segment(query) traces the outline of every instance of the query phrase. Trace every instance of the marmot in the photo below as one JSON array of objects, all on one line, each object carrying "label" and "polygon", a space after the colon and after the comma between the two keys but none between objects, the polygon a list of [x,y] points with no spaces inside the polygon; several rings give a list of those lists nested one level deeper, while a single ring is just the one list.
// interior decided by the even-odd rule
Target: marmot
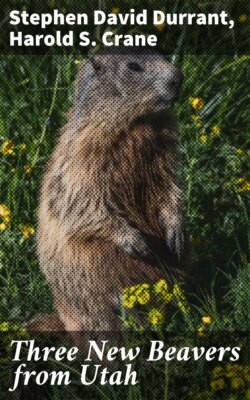
[{"label": "marmot", "polygon": [[88,58],[78,73],[74,100],[67,124],[62,130],[58,143],[47,166],[40,197],[37,243],[41,267],[52,288],[57,312],[66,331],[108,331],[121,329],[119,316],[119,295],[123,288],[140,283],[152,283],[165,277],[165,272],[155,253],[161,251],[173,271],[185,270],[186,249],[182,212],[182,194],[177,177],[177,137],[172,119],[169,114],[169,106],[177,98],[183,77],[181,72],[156,51],[134,48],[107,48]]}]

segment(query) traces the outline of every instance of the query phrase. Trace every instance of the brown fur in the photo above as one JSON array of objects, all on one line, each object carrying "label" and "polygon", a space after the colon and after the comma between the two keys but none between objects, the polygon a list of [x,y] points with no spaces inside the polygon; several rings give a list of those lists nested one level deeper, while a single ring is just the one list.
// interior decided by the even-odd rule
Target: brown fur
[{"label": "brown fur", "polygon": [[[169,118],[163,112],[153,113],[143,109],[143,104],[134,104],[128,113],[122,113],[115,101],[109,104],[109,114],[98,111],[86,118],[75,118],[75,108],[70,111],[68,124],[64,128],[47,168],[42,187],[40,202],[38,230],[38,250],[42,269],[52,287],[58,314],[66,329],[70,331],[87,330],[120,330],[119,313],[119,296],[123,288],[139,283],[147,282],[152,283],[165,276],[165,270],[151,253],[162,252],[173,271],[180,276],[186,265],[186,254],[182,214],[181,193],[176,176],[177,156],[176,152],[177,138]],[[178,258],[174,249],[175,245],[181,247]]]}]

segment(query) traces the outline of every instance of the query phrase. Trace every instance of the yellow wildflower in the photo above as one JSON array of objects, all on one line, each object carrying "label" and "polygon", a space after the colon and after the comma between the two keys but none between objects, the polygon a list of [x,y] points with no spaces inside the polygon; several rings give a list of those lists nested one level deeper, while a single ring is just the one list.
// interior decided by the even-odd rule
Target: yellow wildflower
[{"label": "yellow wildflower", "polygon": [[148,290],[150,287],[150,285],[146,283],[145,283],[141,285],[138,285],[139,290]]},{"label": "yellow wildflower", "polygon": [[243,150],[239,148],[238,150],[237,148],[235,152],[237,156],[242,156],[244,152],[243,151]]},{"label": "yellow wildflower", "polygon": [[167,304],[172,301],[173,295],[173,294],[169,292],[169,288],[167,283],[166,280],[162,279],[161,278],[154,286],[154,292],[159,295],[166,304]]},{"label": "yellow wildflower", "polygon": [[224,371],[222,367],[215,367],[212,372],[214,378],[215,376],[216,378],[221,376],[222,374],[223,376]]},{"label": "yellow wildflower", "polygon": [[27,144],[23,143],[19,145],[19,151],[22,152],[26,152],[28,147]]},{"label": "yellow wildflower", "polygon": [[216,125],[212,127],[212,135],[217,136],[219,136],[221,133],[221,128],[217,125]]},{"label": "yellow wildflower", "polygon": [[10,211],[6,205],[4,204],[0,204],[0,217],[4,218],[5,220],[7,217],[7,220],[10,216]]},{"label": "yellow wildflower", "polygon": [[[154,25],[157,30],[161,32],[162,31],[165,29],[166,25],[166,23],[164,22],[162,23],[156,24]],[[160,22],[161,18],[162,17],[158,16],[157,21]]]},{"label": "yellow wildflower", "polygon": [[32,172],[32,166],[28,164],[24,166],[24,170],[25,174],[30,175]]},{"label": "yellow wildflower", "polygon": [[7,229],[7,225],[4,223],[0,223],[0,231],[5,231]]},{"label": "yellow wildflower", "polygon": [[164,289],[164,291],[168,291],[168,285],[165,279],[162,279],[157,282],[156,282],[154,286],[154,291],[157,293],[161,293]]},{"label": "yellow wildflower", "polygon": [[0,204],[0,216],[3,220],[0,224],[0,231],[5,231],[8,227],[11,221],[11,215],[9,210],[7,206],[3,204]]},{"label": "yellow wildflower", "polygon": [[123,292],[122,301],[123,306],[127,307],[128,308],[133,308],[136,303],[137,302],[142,305],[143,305],[149,302],[150,298],[150,294],[149,290],[150,286],[149,284],[141,284],[143,285],[138,285],[132,286],[128,288],[125,288]]},{"label": "yellow wildflower", "polygon": [[148,315],[148,319],[151,324],[151,325],[156,326],[156,325],[160,325],[162,324],[164,320],[164,316],[162,312],[160,310],[156,309],[152,309],[149,313]]},{"label": "yellow wildflower", "polygon": [[204,100],[202,98],[198,97],[194,98],[192,96],[189,100],[191,105],[195,110],[199,110],[200,111],[204,106]]},{"label": "yellow wildflower", "polygon": [[26,329],[22,328],[21,328],[17,325],[11,322],[9,322],[5,321],[7,322],[2,322],[0,325],[0,332],[16,331],[20,330],[23,331]]},{"label": "yellow wildflower", "polygon": [[6,322],[8,321],[0,323],[0,332],[19,332],[19,335],[20,333],[22,337],[28,337],[28,333],[26,329],[26,328],[20,326],[11,322]]},{"label": "yellow wildflower", "polygon": [[22,226],[21,225],[20,229],[24,236],[29,239],[30,238],[34,235],[35,231],[35,229],[31,226],[27,224]]},{"label": "yellow wildflower", "polygon": [[211,380],[210,386],[212,391],[219,391],[223,389],[225,385],[225,383],[223,379],[217,379],[212,381]]},{"label": "yellow wildflower", "polygon": [[202,326],[198,328],[198,335],[201,337],[205,336],[205,328]]},{"label": "yellow wildflower", "polygon": [[156,29],[160,32],[161,32],[165,29],[166,25],[166,23],[162,23],[160,24],[156,24],[154,25]]},{"label": "yellow wildflower", "polygon": [[194,121],[198,121],[202,118],[198,115],[193,115],[195,114],[191,115],[191,119]]},{"label": "yellow wildflower", "polygon": [[0,204],[0,216],[3,220],[0,224],[0,231],[5,231],[9,226],[11,222],[11,218],[10,213],[7,207],[6,206],[2,204],[1,206]]},{"label": "yellow wildflower", "polygon": [[233,379],[232,377],[231,384],[232,389],[237,389],[235,390],[242,388],[244,385],[244,381],[243,379],[238,377],[234,377]]},{"label": "yellow wildflower", "polygon": [[235,376],[235,372],[231,370],[231,371],[226,373],[225,375],[227,378],[231,378]]},{"label": "yellow wildflower", "polygon": [[49,7],[51,8],[55,8],[56,6],[56,1],[54,0],[50,0],[49,3]]},{"label": "yellow wildflower", "polygon": [[172,293],[168,292],[162,292],[161,294],[162,298],[165,303],[166,304],[167,304],[172,301],[173,297]]},{"label": "yellow wildflower", "polygon": [[136,303],[136,296],[134,295],[124,294],[122,297],[122,305],[127,308],[133,308]]},{"label": "yellow wildflower", "polygon": [[129,295],[134,294],[134,296],[136,292],[140,287],[140,285],[135,285],[124,289],[124,294],[128,294]]},{"label": "yellow wildflower", "polygon": [[239,365],[237,364],[227,364],[226,367],[226,371],[233,371],[231,370],[235,371],[238,371]]},{"label": "yellow wildflower", "polygon": [[203,323],[208,325],[212,324],[213,320],[211,316],[207,315],[202,317],[202,321]]},{"label": "yellow wildflower", "polygon": [[199,137],[199,139],[200,141],[205,144],[206,143],[207,143],[209,137],[207,136],[209,135],[203,134]]},{"label": "yellow wildflower", "polygon": [[10,140],[5,141],[2,145],[1,150],[4,155],[9,155],[13,154],[14,150],[14,143]]},{"label": "yellow wildflower", "polygon": [[111,11],[112,11],[113,14],[117,14],[120,13],[121,9],[118,7],[113,7]]},{"label": "yellow wildflower", "polygon": [[250,179],[246,178],[239,178],[237,182],[239,183],[237,184],[241,184],[241,187],[236,191],[241,192],[250,191]]},{"label": "yellow wildflower", "polygon": [[245,23],[248,19],[248,18],[247,14],[241,14],[238,19],[240,23]]},{"label": "yellow wildflower", "polygon": [[137,294],[136,298],[139,304],[143,305],[149,302],[150,298],[150,294],[148,290],[143,289],[141,290],[140,291],[135,294]]},{"label": "yellow wildflower", "polygon": [[8,322],[4,322],[0,324],[0,330],[1,332],[5,332],[9,331],[11,324]]},{"label": "yellow wildflower", "polygon": [[0,332],[7,332],[12,330],[16,331],[20,328],[18,326],[10,322],[2,322],[0,325]]}]

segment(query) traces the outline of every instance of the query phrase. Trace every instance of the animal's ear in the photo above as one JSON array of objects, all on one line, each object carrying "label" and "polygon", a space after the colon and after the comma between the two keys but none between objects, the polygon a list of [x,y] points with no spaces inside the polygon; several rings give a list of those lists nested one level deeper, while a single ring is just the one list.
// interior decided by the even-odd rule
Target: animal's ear
[{"label": "animal's ear", "polygon": [[99,59],[97,61],[97,59],[93,57],[89,57],[89,60],[92,66],[94,71],[96,74],[97,75],[103,75],[106,71],[106,69],[104,65]]}]

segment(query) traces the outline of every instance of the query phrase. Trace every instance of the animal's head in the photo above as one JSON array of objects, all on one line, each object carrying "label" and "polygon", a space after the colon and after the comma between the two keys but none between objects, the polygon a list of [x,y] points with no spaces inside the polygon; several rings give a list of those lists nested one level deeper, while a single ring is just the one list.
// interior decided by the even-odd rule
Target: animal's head
[{"label": "animal's head", "polygon": [[109,122],[117,116],[117,122],[124,118],[132,120],[137,117],[168,109],[178,96],[183,79],[183,75],[180,70],[170,63],[166,61],[161,54],[153,50],[137,48],[111,48],[99,51],[96,55],[89,57],[79,71],[76,87],[76,91],[74,108],[77,118],[84,118],[84,115],[91,116],[99,120]]}]

